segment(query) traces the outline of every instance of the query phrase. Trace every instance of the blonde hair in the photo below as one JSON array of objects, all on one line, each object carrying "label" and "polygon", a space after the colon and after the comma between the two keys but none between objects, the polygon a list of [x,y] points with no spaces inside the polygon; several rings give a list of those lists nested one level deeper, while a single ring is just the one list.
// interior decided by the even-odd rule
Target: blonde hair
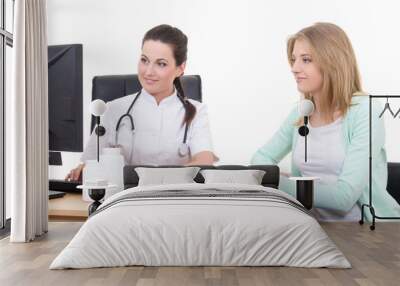
[{"label": "blonde hair", "polygon": [[[333,121],[334,111],[339,110],[344,117],[351,104],[352,96],[359,95],[362,90],[361,85],[361,81],[356,59],[350,40],[342,29],[336,25],[329,23],[315,23],[314,25],[304,28],[289,38],[287,42],[287,54],[290,65],[292,63],[292,54],[296,40],[305,40],[311,47],[311,51],[313,59],[319,68],[322,74],[323,81],[320,111],[324,118],[329,121]],[[304,94],[305,98],[313,100],[311,94]]]}]

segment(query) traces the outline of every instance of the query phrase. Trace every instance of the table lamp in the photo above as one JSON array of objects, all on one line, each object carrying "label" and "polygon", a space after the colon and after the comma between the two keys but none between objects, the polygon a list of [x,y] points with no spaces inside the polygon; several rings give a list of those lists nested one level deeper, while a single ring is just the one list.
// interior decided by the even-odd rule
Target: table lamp
[{"label": "table lamp", "polygon": [[[313,208],[314,188],[314,181],[318,179],[317,177],[303,177],[291,177],[288,179],[296,181],[296,199],[303,204],[304,207],[309,210]],[[314,105],[312,101],[307,99],[302,99],[299,104],[298,109],[300,115],[304,117],[304,124],[300,127],[298,131],[300,136],[303,136],[305,139],[304,143],[305,147],[305,152],[304,154],[305,158],[305,162],[307,162],[307,135],[309,134],[309,130],[308,126],[309,117],[314,111]]]},{"label": "table lamp", "polygon": [[91,113],[95,118],[96,120],[96,125],[95,132],[97,136],[97,162],[99,162],[99,137],[104,135],[106,131],[104,127],[100,125],[100,116],[104,114],[107,108],[106,104],[103,100],[97,99],[93,101],[92,102],[90,107]]},{"label": "table lamp", "polygon": [[299,112],[300,115],[304,117],[304,124],[300,127],[298,131],[301,136],[305,137],[305,162],[307,162],[307,136],[309,132],[309,128],[307,127],[308,123],[309,117],[314,111],[314,105],[312,101],[307,99],[302,99],[299,104],[298,108]]}]

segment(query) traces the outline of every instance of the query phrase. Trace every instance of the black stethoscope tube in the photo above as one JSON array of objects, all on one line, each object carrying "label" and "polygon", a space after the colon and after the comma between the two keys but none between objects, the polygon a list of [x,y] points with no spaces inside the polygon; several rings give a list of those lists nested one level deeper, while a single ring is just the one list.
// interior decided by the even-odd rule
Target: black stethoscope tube
[{"label": "black stethoscope tube", "polygon": [[[131,129],[133,133],[134,129],[134,125],[133,118],[130,113],[135,103],[141,94],[141,90],[140,90],[133,101],[132,102],[128,109],[126,113],[121,116],[118,121],[116,127],[116,134],[118,133],[122,120],[126,117],[128,118],[131,124]],[[189,126],[186,122],[185,125],[185,129],[184,136],[183,140],[182,145],[186,145],[187,137]],[[116,141],[117,141],[118,135],[116,135]],[[182,154],[182,156],[185,156],[187,154]],[[114,142],[117,144],[119,142]],[[183,101],[182,104],[185,104]]]}]

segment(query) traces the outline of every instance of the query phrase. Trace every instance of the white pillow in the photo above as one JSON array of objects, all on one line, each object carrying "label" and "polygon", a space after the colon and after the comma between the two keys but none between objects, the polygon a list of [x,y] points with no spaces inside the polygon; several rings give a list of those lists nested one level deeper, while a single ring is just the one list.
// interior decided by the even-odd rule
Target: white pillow
[{"label": "white pillow", "polygon": [[216,170],[211,169],[209,170],[204,170],[200,171],[205,180],[205,183],[231,183],[242,184],[257,185],[261,185],[264,176],[266,172],[261,170],[250,170],[252,169],[244,170],[220,170],[216,169]]},{"label": "white pillow", "polygon": [[154,168],[138,167],[134,169],[138,175],[139,179],[138,186],[154,185],[177,184],[191,183],[195,183],[193,179],[195,178],[200,169],[199,167],[192,167],[170,168]]}]

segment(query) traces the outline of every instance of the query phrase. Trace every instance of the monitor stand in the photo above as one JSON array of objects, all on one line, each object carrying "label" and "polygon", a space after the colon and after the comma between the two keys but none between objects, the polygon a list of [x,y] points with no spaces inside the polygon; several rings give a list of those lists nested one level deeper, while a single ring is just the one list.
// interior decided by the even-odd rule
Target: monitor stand
[{"label": "monitor stand", "polygon": [[[55,165],[60,166],[62,165],[62,161],[61,152],[51,151],[49,151],[49,165]],[[65,192],[49,190],[49,199],[59,198],[62,197],[66,194]]]}]

